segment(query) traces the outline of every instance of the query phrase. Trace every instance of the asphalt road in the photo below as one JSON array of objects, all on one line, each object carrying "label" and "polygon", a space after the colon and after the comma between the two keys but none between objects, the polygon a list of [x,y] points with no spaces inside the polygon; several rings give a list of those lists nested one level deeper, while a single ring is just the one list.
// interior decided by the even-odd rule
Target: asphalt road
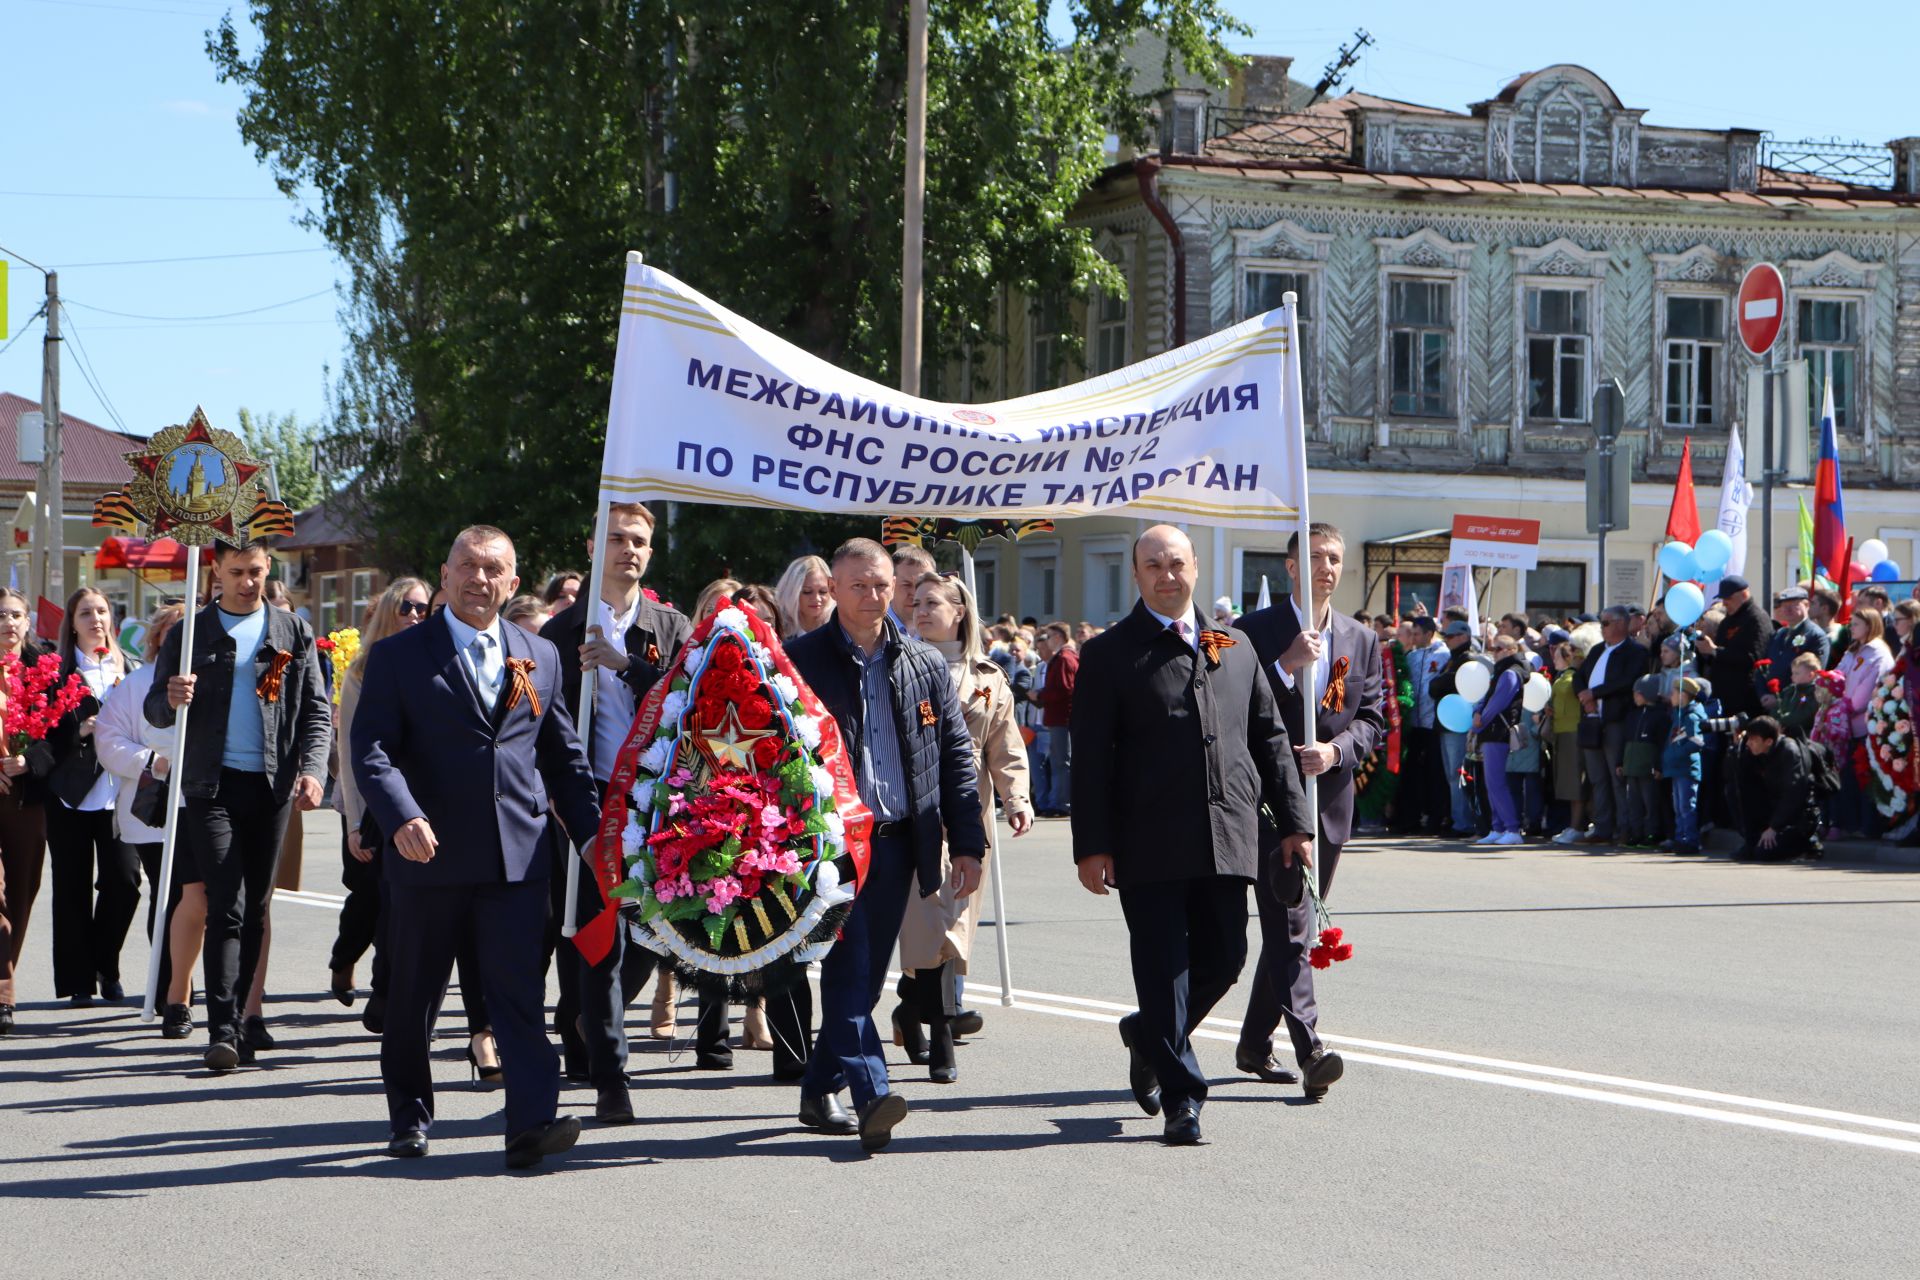
[{"label": "asphalt road", "polygon": [[[1913,996],[1920,872],[1821,865],[1765,867],[1640,855],[1361,841],[1348,849],[1332,904],[1357,954],[1322,978],[1323,1028],[1348,1057],[1348,1075],[1321,1104],[1234,1073],[1230,1045],[1246,988],[1230,993],[1199,1047],[1215,1081],[1203,1147],[1168,1150],[1130,1100],[1114,1020],[1132,1001],[1118,901],[1087,896],[1071,878],[1064,823],[1050,822],[1009,849],[1007,887],[1016,1007],[998,1007],[994,930],[982,930],[974,987],[988,1027],[961,1050],[959,1084],[936,1086],[892,1050],[893,1078],[914,1111],[881,1156],[794,1127],[795,1090],[769,1081],[766,1054],[739,1052],[733,1074],[695,1073],[687,1045],[635,1039],[636,1126],[589,1130],[570,1158],[525,1175],[502,1168],[499,1096],[468,1087],[457,1017],[437,1044],[441,1120],[426,1161],[388,1161],[374,1043],[324,991],[337,857],[314,819],[303,894],[277,902],[269,1016],[283,1046],[224,1080],[199,1066],[200,1040],[166,1043],[129,1008],[70,1011],[49,1001],[47,899],[41,898],[24,967],[20,1029],[0,1050],[0,1275],[598,1276],[620,1274],[1134,1275],[1283,1273],[1302,1276],[1912,1276],[1920,1272],[1920,1108],[1913,1096],[1920,1018]],[[562,1104],[590,1116],[592,1092],[571,1087]]]}]

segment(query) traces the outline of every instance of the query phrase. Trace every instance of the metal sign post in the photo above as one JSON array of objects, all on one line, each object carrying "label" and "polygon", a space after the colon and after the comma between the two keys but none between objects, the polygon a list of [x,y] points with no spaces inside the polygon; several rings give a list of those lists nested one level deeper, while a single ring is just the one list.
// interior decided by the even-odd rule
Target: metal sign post
[{"label": "metal sign post", "polygon": [[1595,391],[1593,409],[1593,426],[1597,452],[1589,458],[1587,468],[1588,528],[1598,538],[1597,569],[1601,607],[1605,608],[1607,575],[1606,540],[1608,532],[1627,528],[1628,518],[1625,511],[1630,493],[1630,475],[1621,475],[1626,457],[1616,451],[1624,417],[1624,390],[1619,380],[1614,377]]},{"label": "metal sign post", "polygon": [[1762,596],[1771,595],[1773,546],[1771,500],[1776,474],[1775,381],[1778,370],[1774,349],[1784,322],[1785,300],[1784,280],[1778,268],[1769,263],[1756,263],[1745,272],[1737,299],[1737,325],[1742,343],[1753,357],[1764,360],[1761,424],[1763,434],[1762,455]]}]

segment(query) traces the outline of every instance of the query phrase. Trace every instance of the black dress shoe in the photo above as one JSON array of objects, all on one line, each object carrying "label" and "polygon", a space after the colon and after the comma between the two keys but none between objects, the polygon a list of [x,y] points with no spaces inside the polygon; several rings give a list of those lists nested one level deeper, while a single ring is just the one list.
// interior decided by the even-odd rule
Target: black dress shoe
[{"label": "black dress shoe", "polygon": [[1331,1085],[1341,1079],[1344,1072],[1344,1062],[1338,1053],[1324,1048],[1316,1050],[1304,1067],[1305,1075],[1305,1095],[1310,1098],[1317,1099],[1325,1096]]},{"label": "black dress shoe", "polygon": [[239,1065],[239,1052],[235,1042],[222,1040],[210,1044],[203,1057],[204,1065],[211,1071],[217,1074],[229,1072]]},{"label": "black dress shoe", "polygon": [[624,1081],[599,1086],[595,1114],[596,1119],[602,1124],[617,1125],[632,1124],[635,1120],[629,1089]]},{"label": "black dress shoe", "polygon": [[1280,1065],[1270,1051],[1262,1055],[1256,1051],[1251,1053],[1237,1048],[1235,1058],[1236,1069],[1256,1076],[1263,1082],[1277,1084],[1292,1084],[1299,1082],[1299,1077],[1295,1072]]},{"label": "black dress shoe", "polygon": [[185,1004],[167,1004],[163,1012],[161,1034],[164,1039],[185,1039],[191,1034],[193,1027],[192,1015],[189,1006]]},{"label": "black dress shoe", "polygon": [[69,997],[68,1003],[70,1008],[91,1008],[95,1002],[91,993],[76,993]]},{"label": "black dress shoe", "polygon": [[254,1045],[243,1037],[236,1043],[237,1065],[242,1066],[253,1066],[257,1060],[257,1051]]},{"label": "black dress shoe", "polygon": [[859,1108],[858,1130],[862,1149],[870,1154],[884,1148],[890,1143],[892,1131],[907,1116],[908,1106],[905,1099],[897,1094],[889,1093],[875,1098]]},{"label": "black dress shoe", "polygon": [[1162,1104],[1160,1088],[1153,1067],[1145,1055],[1134,1043],[1133,1033],[1137,1027],[1137,1014],[1130,1014],[1120,1020],[1119,1029],[1121,1040],[1129,1051],[1129,1083],[1137,1103],[1149,1117],[1160,1114]]},{"label": "black dress shoe", "polygon": [[1192,1145],[1201,1142],[1201,1130],[1199,1120],[1199,1106],[1195,1101],[1187,1100],[1175,1104],[1167,1113],[1162,1140],[1168,1145]]},{"label": "black dress shoe", "polygon": [[840,1101],[837,1094],[810,1096],[803,1094],[799,1105],[798,1121],[801,1125],[819,1132],[843,1135],[855,1134],[860,1126]]},{"label": "black dress shoe", "polygon": [[696,1051],[695,1069],[702,1070],[730,1071],[734,1069],[734,1061],[730,1048],[703,1050]]},{"label": "black dress shoe", "polygon": [[909,1061],[915,1065],[925,1065],[929,1062],[928,1049],[922,1025],[917,1016],[904,1003],[896,1006],[892,1016],[892,1022],[895,1044],[904,1047]]},{"label": "black dress shoe", "polygon": [[15,1007],[11,1004],[0,1004],[0,1035],[11,1034],[15,1025]]},{"label": "black dress shoe", "polygon": [[548,1156],[557,1156],[573,1147],[581,1133],[581,1125],[577,1117],[561,1117],[523,1133],[508,1141],[505,1153],[506,1167],[517,1169],[532,1167]]},{"label": "black dress shoe", "polygon": [[103,1000],[116,1003],[125,999],[125,993],[122,983],[118,979],[110,980],[102,979],[99,984],[99,994]]},{"label": "black dress shoe", "polygon": [[247,1047],[257,1050],[272,1049],[276,1047],[276,1042],[269,1031],[262,1015],[249,1015],[243,1020],[242,1041]]},{"label": "black dress shoe", "polygon": [[935,1020],[929,1027],[929,1079],[935,1083],[953,1083],[957,1081],[957,1065],[955,1059],[955,1049],[950,1020],[943,1017]]},{"label": "black dress shoe", "polygon": [[382,1035],[384,1028],[384,1017],[386,1002],[384,995],[376,993],[368,996],[361,1020],[364,1028],[371,1034]]},{"label": "black dress shoe", "polygon": [[386,1154],[391,1157],[402,1158],[417,1158],[425,1156],[429,1150],[426,1135],[416,1130],[411,1130],[391,1136],[386,1148]]},{"label": "black dress shoe", "polygon": [[978,1011],[968,1008],[962,1008],[952,1015],[950,1020],[953,1034],[960,1037],[978,1035],[983,1029],[983,1017]]}]

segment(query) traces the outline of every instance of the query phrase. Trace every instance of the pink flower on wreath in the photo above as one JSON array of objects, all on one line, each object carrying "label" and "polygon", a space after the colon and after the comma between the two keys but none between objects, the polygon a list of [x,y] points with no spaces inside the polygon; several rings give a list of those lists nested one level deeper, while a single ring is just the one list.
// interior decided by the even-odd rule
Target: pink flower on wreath
[{"label": "pink flower on wreath", "polygon": [[732,875],[715,877],[706,883],[707,903],[710,912],[717,914],[722,913],[730,903],[741,896],[742,888],[740,881]]},{"label": "pink flower on wreath", "polygon": [[787,820],[784,811],[777,805],[769,804],[762,811],[760,817],[761,822],[764,827],[777,829],[783,827]]},{"label": "pink flower on wreath", "polygon": [[661,878],[655,882],[654,889],[656,899],[663,903],[679,898],[692,896],[694,891],[690,878],[687,874],[683,873],[676,876]]}]

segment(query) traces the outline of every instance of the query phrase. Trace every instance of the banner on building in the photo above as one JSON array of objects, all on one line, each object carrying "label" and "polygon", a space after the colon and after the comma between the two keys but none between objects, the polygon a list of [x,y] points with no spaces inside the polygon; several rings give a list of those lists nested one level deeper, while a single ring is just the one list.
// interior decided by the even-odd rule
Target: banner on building
[{"label": "banner on building", "polygon": [[1517,518],[1458,515],[1453,518],[1452,537],[1447,558],[1449,563],[1529,570],[1538,568],[1541,521]]},{"label": "banner on building", "polygon": [[663,499],[821,512],[879,512],[974,518],[990,515],[1060,518],[1112,514],[1269,530],[1296,523],[1307,475],[1298,365],[1284,307],[1120,371],[1073,385],[997,403],[956,405],[910,396],[837,368],[724,309],[670,275],[635,261],[627,271],[601,485],[604,502]]}]

